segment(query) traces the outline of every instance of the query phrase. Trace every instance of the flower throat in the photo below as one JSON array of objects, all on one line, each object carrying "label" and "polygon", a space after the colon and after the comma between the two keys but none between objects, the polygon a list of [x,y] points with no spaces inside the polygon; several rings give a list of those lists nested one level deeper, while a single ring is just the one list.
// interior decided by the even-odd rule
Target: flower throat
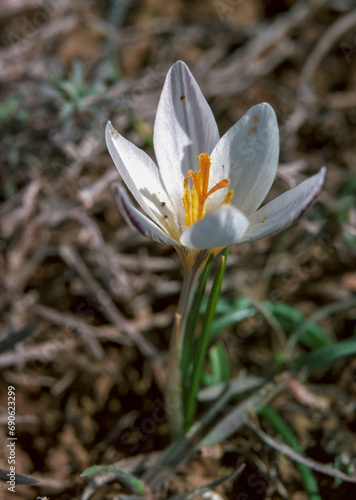
[{"label": "flower throat", "polygon": [[[209,155],[205,153],[199,155],[199,170],[195,173],[191,170],[188,171],[188,175],[184,180],[184,190],[183,203],[186,214],[185,222],[188,227],[200,220],[205,214],[204,206],[206,201],[210,195],[219,190],[228,187],[230,183],[229,179],[223,179],[208,191],[211,162]],[[229,189],[221,205],[229,204],[232,198],[234,191]],[[193,184],[191,190],[189,187],[189,176],[191,179]]]}]

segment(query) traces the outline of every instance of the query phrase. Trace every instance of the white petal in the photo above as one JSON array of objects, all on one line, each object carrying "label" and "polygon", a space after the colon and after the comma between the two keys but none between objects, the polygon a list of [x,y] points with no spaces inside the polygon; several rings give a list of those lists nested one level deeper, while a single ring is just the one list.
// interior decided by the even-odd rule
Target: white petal
[{"label": "white petal", "polygon": [[154,148],[158,164],[167,192],[174,197],[175,203],[181,207],[183,220],[184,218],[182,199],[183,195],[183,181],[190,169],[194,171],[199,169],[198,155],[205,152],[210,155],[219,139],[219,132],[213,114],[198,85],[186,65],[179,60],[170,69],[167,75],[158,106],[154,128]]},{"label": "white petal", "polygon": [[[278,164],[279,150],[279,135],[276,115],[272,107],[266,103],[262,103],[251,108],[219,141],[212,154],[211,185],[215,184],[223,178],[228,178],[230,182],[229,189],[234,189],[234,195],[230,203],[248,216],[260,206],[270,189],[274,180]],[[215,203],[223,201],[217,197]],[[218,195],[223,198],[223,191]]]},{"label": "white petal", "polygon": [[230,206],[226,206],[219,209],[212,213],[207,215],[185,230],[180,239],[182,244],[191,248],[202,249],[224,247],[236,243],[241,239],[249,225],[248,220],[242,212]]},{"label": "white petal", "polygon": [[154,223],[134,207],[124,187],[119,183],[114,183],[112,188],[114,196],[120,211],[128,223],[139,231],[144,236],[154,241],[171,245],[179,245],[178,242],[171,238]]},{"label": "white petal", "polygon": [[109,121],[106,127],[106,142],[111,156],[121,176],[129,189],[141,207],[151,218],[164,227],[166,225],[163,217],[169,213],[171,222],[175,214],[171,201],[165,190],[160,176],[159,169],[147,154],[119,134]]},{"label": "white petal", "polygon": [[311,177],[300,184],[296,187],[284,193],[266,205],[249,217],[250,226],[243,237],[242,241],[252,241],[277,233],[290,225],[301,216],[318,195],[324,185],[326,173],[326,168],[323,166],[319,173]]}]

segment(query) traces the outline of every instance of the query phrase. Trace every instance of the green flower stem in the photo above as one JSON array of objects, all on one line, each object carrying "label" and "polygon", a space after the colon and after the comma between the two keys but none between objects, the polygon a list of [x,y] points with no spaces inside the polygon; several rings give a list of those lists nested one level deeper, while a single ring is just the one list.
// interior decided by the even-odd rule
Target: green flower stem
[{"label": "green flower stem", "polygon": [[201,273],[201,268],[192,269],[192,267],[186,266],[184,270],[184,275],[181,293],[175,318],[175,322],[171,339],[168,362],[168,377],[165,394],[165,407],[167,418],[173,439],[182,435],[184,428],[184,418],[181,383],[181,369],[182,347],[189,313],[192,300],[196,291]]},{"label": "green flower stem", "polygon": [[[297,441],[293,433],[282,418],[269,406],[265,405],[258,410],[258,413],[268,420],[279,434],[280,434],[288,446],[301,455],[304,455],[304,451]],[[319,491],[318,485],[312,470],[304,464],[296,463],[297,466],[301,474],[306,492],[309,500],[322,500]]]},{"label": "green flower stem", "polygon": [[183,404],[190,386],[190,379],[194,361],[194,351],[195,335],[201,311],[201,305],[207,283],[210,273],[214,257],[215,255],[211,254],[200,277],[198,286],[191,307],[189,311],[183,339],[181,365],[181,375],[183,395]]},{"label": "green flower stem", "polygon": [[184,420],[185,430],[187,430],[191,427],[196,412],[197,402],[197,395],[203,367],[209,344],[211,327],[215,314],[216,308],[220,294],[221,288],[226,267],[226,264],[229,248],[227,247],[220,261],[209,298],[206,313],[204,319],[200,336],[196,341],[193,350],[194,360],[192,368],[192,375],[190,381],[189,391],[187,395],[186,402],[184,409]]}]

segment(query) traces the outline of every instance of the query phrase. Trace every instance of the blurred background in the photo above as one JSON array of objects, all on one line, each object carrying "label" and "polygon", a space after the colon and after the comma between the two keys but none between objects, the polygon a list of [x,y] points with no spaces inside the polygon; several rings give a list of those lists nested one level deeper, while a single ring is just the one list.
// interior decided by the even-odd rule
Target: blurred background
[{"label": "blurred background", "polygon": [[[72,0],[2,0],[0,8],[0,139],[1,181],[0,186],[1,304],[0,368],[1,440],[7,439],[7,385],[16,387],[16,472],[40,476],[44,484],[37,489],[18,486],[10,498],[36,498],[36,493],[58,499],[81,498],[85,483],[78,477],[85,468],[96,463],[130,462],[138,457],[152,457],[170,443],[165,418],[152,422],[152,410],[161,403],[166,354],[182,277],[180,261],[173,249],[144,239],[124,222],[111,197],[110,184],[120,178],[105,147],[104,130],[107,119],[128,139],[153,156],[152,130],[156,108],[167,70],[179,58],[188,64],[214,112],[222,135],[252,106],[266,100],[276,109],[281,135],[280,167],[268,200],[291,188],[326,165],[329,172],[323,193],[297,224],[277,236],[231,248],[223,292],[228,307],[254,310],[218,335],[230,361],[233,378],[243,372],[274,375],[279,369],[278,353],[285,347],[287,336],[311,317],[333,343],[355,336],[356,310],[356,15],[354,0],[141,0]],[[274,406],[292,427],[308,456],[353,472],[356,449],[355,427],[356,361],[350,356],[308,379],[307,397],[299,391],[286,391],[277,398]],[[238,481],[220,487],[221,498],[237,498],[242,490],[250,499],[306,499],[300,477],[289,460],[279,461],[276,452],[268,448],[247,428],[212,453],[197,458],[166,483],[164,499],[215,479],[245,462],[250,474],[258,474],[262,488]],[[323,499],[353,499],[354,486],[317,474]],[[119,484],[106,486],[96,498],[119,498]],[[0,467],[7,469],[6,452]],[[309,347],[297,346],[297,351],[306,352]],[[262,304],[273,304],[268,312]],[[0,492],[6,499],[6,485]]]}]

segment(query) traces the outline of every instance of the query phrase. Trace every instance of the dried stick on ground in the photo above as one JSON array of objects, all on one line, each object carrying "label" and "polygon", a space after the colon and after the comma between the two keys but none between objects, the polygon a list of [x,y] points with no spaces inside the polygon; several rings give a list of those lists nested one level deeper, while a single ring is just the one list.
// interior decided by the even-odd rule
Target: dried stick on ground
[{"label": "dried stick on ground", "polygon": [[67,245],[62,245],[60,248],[60,255],[69,266],[74,268],[78,273],[91,291],[96,300],[100,303],[104,315],[123,332],[131,339],[132,339],[143,354],[148,357],[160,357],[159,351],[144,337],[140,333],[129,326],[117,308],[108,294],[93,277],[86,265],[77,252],[74,247]]}]

